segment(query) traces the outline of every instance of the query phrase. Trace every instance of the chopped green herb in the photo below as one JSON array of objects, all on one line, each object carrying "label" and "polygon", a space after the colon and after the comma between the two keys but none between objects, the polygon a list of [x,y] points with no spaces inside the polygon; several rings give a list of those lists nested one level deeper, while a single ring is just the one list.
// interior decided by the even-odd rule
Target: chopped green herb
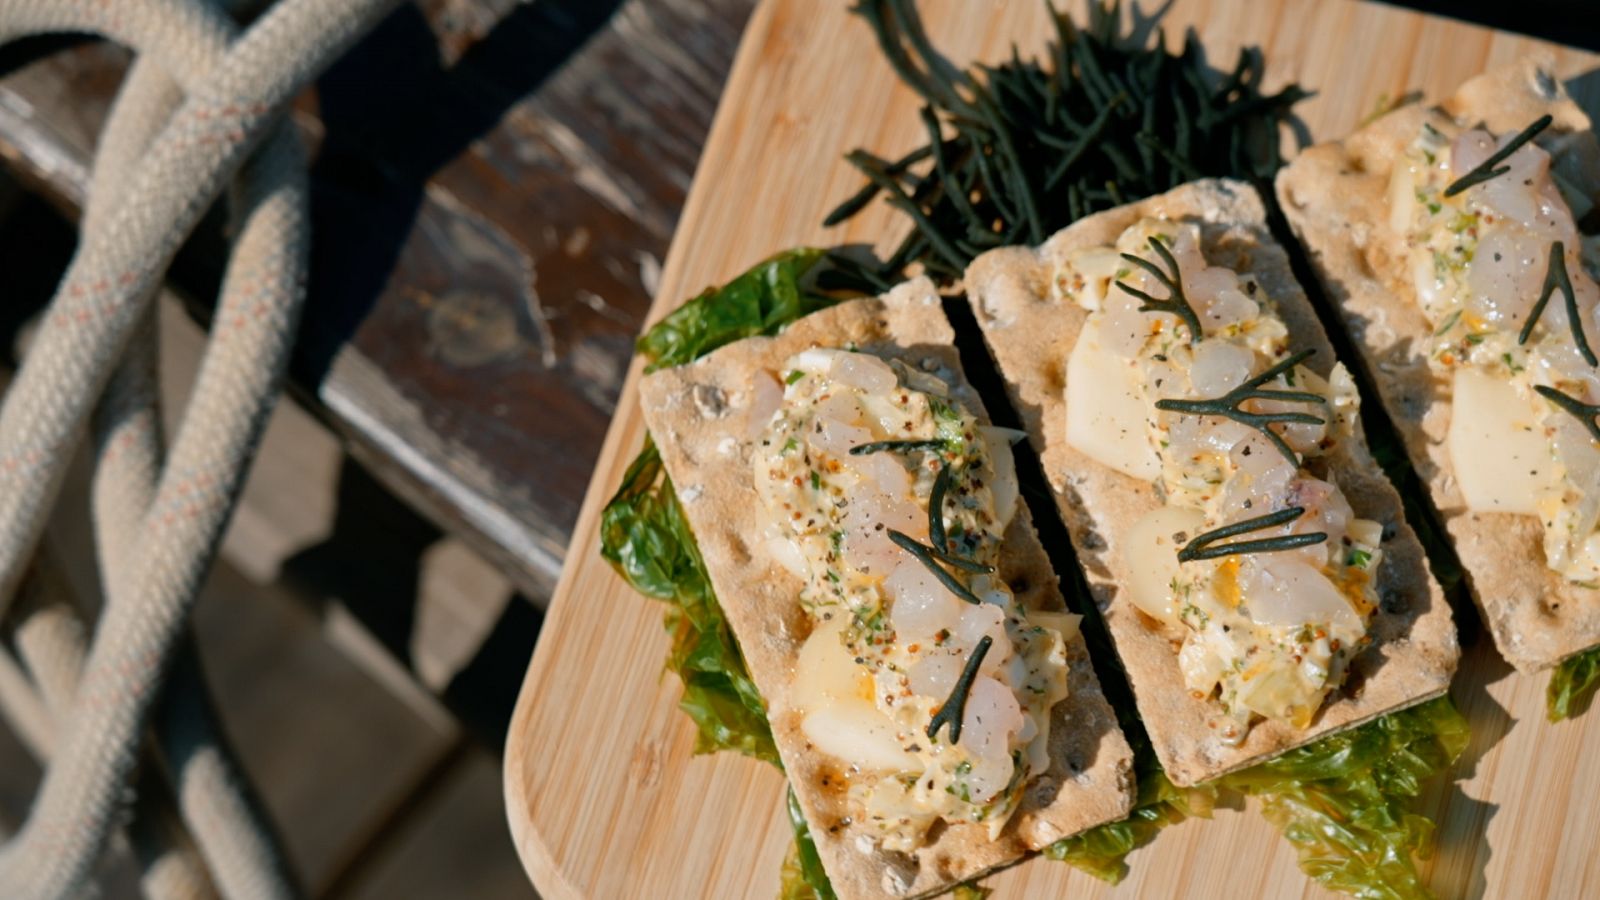
[{"label": "chopped green herb", "polygon": [[785,383],[788,385],[793,385],[805,376],[805,372],[801,370],[791,370],[785,378]]},{"label": "chopped green herb", "polygon": [[1441,336],[1447,333],[1457,324],[1460,319],[1462,314],[1462,310],[1456,310],[1446,317],[1436,329],[1434,332],[1435,337]]},{"label": "chopped green herb", "polygon": [[1362,549],[1356,548],[1349,552],[1345,565],[1361,568],[1366,568],[1371,560],[1371,552]]}]

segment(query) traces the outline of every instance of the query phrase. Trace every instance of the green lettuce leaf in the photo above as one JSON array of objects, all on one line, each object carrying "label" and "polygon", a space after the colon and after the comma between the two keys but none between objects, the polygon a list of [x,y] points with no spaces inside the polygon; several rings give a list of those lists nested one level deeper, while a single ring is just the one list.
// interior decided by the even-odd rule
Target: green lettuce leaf
[{"label": "green lettuce leaf", "polygon": [[1046,857],[1066,862],[1091,875],[1112,884],[1118,884],[1128,873],[1126,858],[1134,850],[1149,843],[1164,828],[1192,816],[1209,818],[1216,796],[1215,788],[1206,786],[1184,789],[1171,784],[1145,741],[1136,752],[1134,768],[1138,781],[1138,793],[1134,808],[1127,818],[1098,826],[1050,845],[1043,852]]},{"label": "green lettuce leaf", "polygon": [[1600,646],[1583,652],[1564,661],[1553,670],[1547,688],[1547,717],[1552,722],[1557,722],[1583,711],[1600,683]]},{"label": "green lettuce leaf", "polygon": [[1334,735],[1244,771],[1223,777],[1217,784],[1262,799],[1264,815],[1297,847],[1302,871],[1325,886],[1361,898],[1428,898],[1412,858],[1426,858],[1432,850],[1433,821],[1409,811],[1410,801],[1421,792],[1423,782],[1450,767],[1465,748],[1469,735],[1467,722],[1446,696],[1381,718],[1353,730]]},{"label": "green lettuce leaf", "polygon": [[1136,743],[1135,770],[1139,778],[1139,794],[1131,816],[1050,845],[1045,856],[1064,861],[1113,884],[1127,875],[1126,855],[1150,841],[1163,828],[1193,815],[1207,818],[1221,793],[1231,791],[1261,798],[1264,815],[1297,847],[1302,871],[1327,887],[1362,898],[1427,898],[1412,857],[1426,858],[1431,849],[1432,821],[1407,809],[1425,780],[1441,773],[1459,757],[1468,740],[1467,722],[1445,696],[1298,749],[1263,764],[1190,789],[1177,788],[1165,776],[1140,730],[1129,735]]},{"label": "green lettuce leaf", "polygon": [[829,254],[815,248],[799,248],[778,253],[756,265],[724,286],[706,290],[665,317],[638,339],[637,350],[651,361],[646,371],[687,363],[723,345],[750,336],[772,334],[787,323],[834,303],[835,299],[802,286],[802,277]]},{"label": "green lettuce leaf", "polygon": [[639,592],[667,603],[665,626],[674,639],[665,666],[681,678],[685,689],[679,705],[697,725],[696,753],[730,749],[778,765],[778,759],[761,696],[749,676],[737,644],[713,592],[697,546],[654,443],[647,437],[643,450],[627,470],[621,487],[603,510],[601,520],[601,554]]},{"label": "green lettuce leaf", "polygon": [[806,820],[791,786],[787,793],[787,812],[794,832],[795,840],[784,862],[781,874],[779,900],[835,900],[836,896],[823,868]]}]

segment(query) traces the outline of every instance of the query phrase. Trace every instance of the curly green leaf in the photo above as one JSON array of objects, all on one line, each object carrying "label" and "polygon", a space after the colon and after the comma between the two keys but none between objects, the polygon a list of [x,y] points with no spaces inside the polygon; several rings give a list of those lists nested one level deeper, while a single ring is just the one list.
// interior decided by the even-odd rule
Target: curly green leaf
[{"label": "curly green leaf", "polygon": [[801,279],[828,255],[823,249],[797,248],[769,257],[722,287],[709,288],[662,319],[639,339],[636,349],[650,361],[647,371],[687,363],[721,346],[746,337],[771,334],[795,319],[837,302],[831,297],[805,288]]},{"label": "curly green leaf", "polygon": [[1600,684],[1600,647],[1592,648],[1565,660],[1553,670],[1547,688],[1547,716],[1551,722],[1561,721],[1579,713],[1585,708]]}]

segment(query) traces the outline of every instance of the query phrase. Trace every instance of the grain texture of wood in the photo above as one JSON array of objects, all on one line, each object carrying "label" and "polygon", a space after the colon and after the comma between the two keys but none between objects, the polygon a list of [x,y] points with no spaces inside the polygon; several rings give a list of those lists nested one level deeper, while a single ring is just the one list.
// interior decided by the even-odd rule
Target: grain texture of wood
[{"label": "grain texture of wood", "polygon": [[[522,859],[547,898],[666,897],[772,897],[790,834],[782,812],[783,778],[771,767],[732,755],[692,756],[693,726],[676,708],[679,683],[659,670],[667,645],[658,606],[629,590],[598,556],[597,516],[644,436],[634,394],[635,363],[580,516],[566,567],[523,688],[504,762],[508,816]],[[723,281],[772,251],[797,244],[867,242],[888,247],[904,226],[880,207],[834,230],[819,226],[825,211],[859,185],[840,155],[859,145],[889,154],[913,146],[920,136],[916,98],[898,83],[876,50],[868,29],[839,2],[768,0],[752,16],[669,256],[652,316],[657,318],[705,285]],[[1600,712],[1552,727],[1543,720],[1544,679],[1513,674],[1480,636],[1471,643],[1451,694],[1473,723],[1474,741],[1450,780],[1436,782],[1420,805],[1440,823],[1438,854],[1424,868],[1439,896],[1576,896],[1600,892],[1600,819],[1582,799],[1600,790],[1600,759],[1580,748],[1600,744]],[[1270,88],[1294,79],[1319,93],[1299,109],[1313,138],[1343,134],[1369,113],[1379,98],[1418,89],[1440,96],[1469,76],[1527,51],[1535,41],[1354,0],[1175,0],[1164,23],[1170,35],[1195,27],[1213,60],[1229,64],[1243,44],[1265,49]],[[1132,857],[1130,879],[1114,889],[1060,864],[1037,859],[988,880],[998,898],[1059,896],[1328,897],[1297,870],[1293,849],[1252,808],[1174,827]],[[950,0],[919,3],[934,42],[956,62],[1002,59],[1016,41],[1025,54],[1042,48],[1048,29],[1040,0],[974,4]],[[1581,103],[1595,106],[1595,56],[1557,48],[1560,71]]]}]

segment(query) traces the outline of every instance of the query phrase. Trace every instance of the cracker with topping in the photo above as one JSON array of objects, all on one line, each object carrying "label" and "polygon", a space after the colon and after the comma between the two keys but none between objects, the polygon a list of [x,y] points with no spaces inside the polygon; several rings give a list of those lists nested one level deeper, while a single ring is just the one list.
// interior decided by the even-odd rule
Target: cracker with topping
[{"label": "cracker with topping", "polygon": [[[1276,193],[1293,230],[1306,249],[1327,297],[1338,310],[1422,481],[1427,484],[1468,577],[1468,584],[1500,653],[1521,672],[1540,671],[1600,642],[1600,584],[1565,578],[1548,564],[1541,516],[1471,508],[1450,451],[1449,432],[1458,413],[1451,381],[1430,364],[1437,333],[1446,329],[1429,321],[1421,307],[1405,240],[1391,233],[1393,209],[1391,178],[1422,130],[1441,120],[1447,128],[1483,127],[1495,134],[1512,134],[1548,114],[1552,121],[1536,140],[1551,155],[1551,170],[1578,219],[1590,211],[1600,190],[1600,156],[1588,116],[1565,94],[1548,53],[1531,56],[1471,79],[1437,107],[1414,104],[1384,115],[1343,139],[1308,148],[1277,176]],[[1535,474],[1542,460],[1507,460],[1503,474]],[[1507,346],[1505,382],[1523,369],[1512,357],[1520,348]],[[1546,264],[1542,254],[1535,262],[1533,292]]]},{"label": "cracker with topping", "polygon": [[[1191,785],[1268,760],[1284,752],[1444,693],[1460,656],[1451,610],[1429,571],[1421,546],[1403,516],[1400,498],[1369,453],[1358,420],[1345,425],[1351,432],[1317,459],[1324,476],[1341,488],[1356,516],[1382,524],[1382,554],[1375,577],[1381,602],[1370,613],[1366,646],[1351,659],[1346,679],[1301,725],[1285,719],[1258,719],[1240,739],[1227,740],[1218,728],[1220,701],[1187,688],[1178,653],[1186,628],[1150,617],[1131,601],[1128,589],[1140,575],[1130,557],[1130,530],[1166,504],[1156,477],[1137,477],[1095,460],[1068,441],[1068,362],[1091,313],[1054,289],[1056,277],[1073,255],[1111,246],[1135,223],[1157,220],[1198,225],[1198,245],[1209,265],[1224,266],[1253,281],[1272,298],[1294,349],[1315,349],[1303,366],[1327,381],[1336,357],[1311,305],[1293,277],[1286,252],[1270,237],[1264,205],[1249,184],[1209,179],[1078,221],[1036,248],[1001,248],[978,257],[965,273],[969,300],[1013,403],[1025,423],[1132,686],[1140,713],[1168,776],[1178,785]],[[1170,385],[1151,396],[1171,394]]]},{"label": "cracker with topping", "polygon": [[[917,278],[881,297],[850,301],[800,319],[774,338],[751,338],[728,345],[695,362],[649,375],[640,384],[644,416],[680,498],[717,594],[765,702],[780,755],[835,891],[842,899],[927,896],[1018,861],[1053,842],[1129,814],[1135,789],[1130,749],[1099,686],[1081,636],[1073,634],[1065,641],[1067,694],[1051,708],[1047,769],[1032,774],[996,838],[985,824],[940,821],[927,832],[927,843],[909,852],[882,849],[880,832],[853,816],[850,789],[852,762],[821,750],[804,732],[797,672],[803,665],[800,654],[815,621],[800,602],[807,583],[774,554],[768,535],[771,515],[751,483],[768,410],[755,411],[757,378],[784,377],[785,364],[811,348],[846,348],[903,364],[904,369],[940,380],[963,408],[985,422],[982,403],[966,381],[939,298],[929,280]],[[1065,610],[1058,582],[1024,505],[1019,504],[1001,539],[995,577],[1003,581],[1020,609],[1048,613]]]}]

